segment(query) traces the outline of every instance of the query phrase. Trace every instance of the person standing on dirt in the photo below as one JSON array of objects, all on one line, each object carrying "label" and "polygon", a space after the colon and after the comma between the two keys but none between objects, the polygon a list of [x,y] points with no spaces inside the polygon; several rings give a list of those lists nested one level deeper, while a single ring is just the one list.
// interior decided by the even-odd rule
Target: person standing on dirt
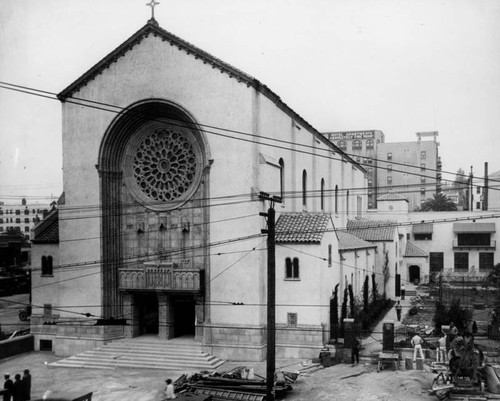
[{"label": "person standing on dirt", "polygon": [[404,284],[402,284],[400,289],[401,295],[401,300],[404,300],[405,298],[406,288]]},{"label": "person standing on dirt", "polygon": [[442,363],[446,362],[447,351],[446,346],[446,334],[443,332],[441,332],[440,337],[438,341],[438,347],[436,355],[436,362],[442,362]]},{"label": "person standing on dirt", "polygon": [[413,362],[416,362],[417,354],[418,352],[420,356],[420,357],[425,360],[425,357],[423,353],[422,346],[423,340],[418,334],[414,334],[416,335],[411,339],[411,345],[414,347]]},{"label": "person standing on dirt", "polygon": [[401,321],[402,306],[401,305],[399,299],[397,302],[396,308],[395,306],[398,321]]},{"label": "person standing on dirt", "polygon": [[361,343],[359,339],[356,337],[355,336],[352,343],[351,354],[351,359],[352,365],[354,365],[356,360],[356,364],[359,364],[359,352],[361,347]]}]

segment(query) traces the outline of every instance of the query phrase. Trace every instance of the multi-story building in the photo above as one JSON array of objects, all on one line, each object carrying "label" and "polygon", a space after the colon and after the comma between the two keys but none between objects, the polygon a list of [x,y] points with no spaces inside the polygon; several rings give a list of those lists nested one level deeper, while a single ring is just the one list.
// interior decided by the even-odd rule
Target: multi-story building
[{"label": "multi-story building", "polygon": [[323,135],[352,157],[366,169],[368,182],[368,209],[372,209],[377,207],[378,188],[377,187],[377,153],[379,144],[384,143],[384,135],[382,131],[376,130],[367,130],[363,131],[329,132],[322,133]]},{"label": "multi-story building", "polygon": [[[379,143],[377,149],[377,181],[376,185],[379,196],[389,192],[395,192],[405,196],[409,202],[409,207],[411,211],[419,210],[421,203],[441,191],[441,162],[438,152],[437,131],[416,133],[418,141],[408,142]],[[432,140],[422,140],[426,137],[432,137]]]},{"label": "multi-story building", "polygon": [[25,198],[23,198],[20,203],[12,201],[6,202],[0,202],[0,233],[6,232],[11,228],[22,234],[31,238],[31,230],[43,217],[44,213],[48,212],[48,206],[37,203],[32,204],[28,204]]}]

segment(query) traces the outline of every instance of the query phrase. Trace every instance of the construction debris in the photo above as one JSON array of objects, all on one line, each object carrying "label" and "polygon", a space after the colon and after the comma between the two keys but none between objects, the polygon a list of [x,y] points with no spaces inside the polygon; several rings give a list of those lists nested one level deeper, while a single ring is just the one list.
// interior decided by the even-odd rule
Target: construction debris
[{"label": "construction debris", "polygon": [[[197,373],[181,375],[174,383],[174,389],[176,394],[181,395],[187,395],[212,396],[213,400],[232,400],[255,401],[261,401],[265,400],[267,385],[266,379],[254,373],[253,368],[245,367],[237,367],[226,372],[221,373],[204,371]],[[292,385],[299,376],[301,372],[278,371],[275,375],[274,389],[275,395],[282,395],[292,390]]]}]

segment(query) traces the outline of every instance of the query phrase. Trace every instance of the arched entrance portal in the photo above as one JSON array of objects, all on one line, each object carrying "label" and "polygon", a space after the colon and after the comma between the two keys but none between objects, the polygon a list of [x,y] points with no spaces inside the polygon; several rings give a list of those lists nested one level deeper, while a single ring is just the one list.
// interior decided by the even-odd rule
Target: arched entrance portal
[{"label": "arched entrance portal", "polygon": [[[162,340],[185,334],[195,334],[195,313],[198,313],[200,322],[210,314],[204,301],[209,295],[204,281],[209,271],[209,254],[207,245],[209,238],[208,188],[210,165],[208,143],[192,117],[179,106],[160,99],[151,99],[131,106],[114,120],[108,129],[101,144],[98,168],[100,183],[102,238],[102,283],[103,315],[107,317],[124,317],[133,322],[126,332],[131,338],[143,334],[157,334]],[[200,298],[202,302],[195,305],[194,297]]]},{"label": "arched entrance portal", "polygon": [[420,267],[416,265],[413,265],[409,267],[409,281],[412,282],[416,283],[420,282]]}]

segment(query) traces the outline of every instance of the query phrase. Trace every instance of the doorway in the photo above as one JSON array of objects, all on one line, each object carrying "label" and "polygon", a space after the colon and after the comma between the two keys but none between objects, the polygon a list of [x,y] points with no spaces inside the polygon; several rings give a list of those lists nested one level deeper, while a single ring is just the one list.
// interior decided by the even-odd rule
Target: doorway
[{"label": "doorway", "polygon": [[415,265],[413,265],[409,267],[409,278],[410,282],[417,284],[420,282],[420,267]]},{"label": "doorway", "polygon": [[178,337],[186,335],[195,335],[195,300],[191,297],[179,297],[174,299],[173,303],[174,309],[174,336]]},{"label": "doorway", "polygon": [[156,294],[140,294],[135,296],[135,302],[138,313],[139,327],[139,335],[152,334],[159,334],[159,316],[158,299]]}]

